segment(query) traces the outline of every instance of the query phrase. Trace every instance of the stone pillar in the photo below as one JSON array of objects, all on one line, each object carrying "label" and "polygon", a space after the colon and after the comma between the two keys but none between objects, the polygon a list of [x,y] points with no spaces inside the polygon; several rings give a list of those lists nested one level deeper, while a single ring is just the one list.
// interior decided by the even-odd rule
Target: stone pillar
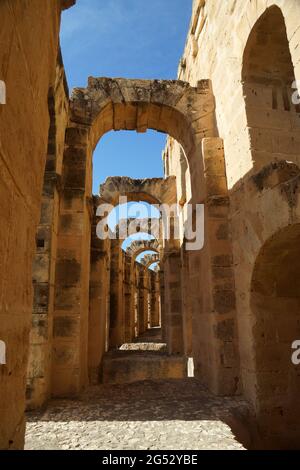
[{"label": "stone pillar", "polygon": [[[91,384],[98,384],[101,376],[103,355],[108,350],[109,314],[110,284],[110,239],[100,240],[96,234],[96,227],[97,221],[95,216],[92,228],[91,238],[92,242],[91,249],[91,263],[89,301],[89,326],[88,343],[88,364],[89,380]],[[94,209],[96,211],[96,204]]]},{"label": "stone pillar", "polygon": [[53,333],[52,391],[54,396],[70,396],[78,394],[88,382],[87,362],[88,344],[89,281],[90,267],[91,219],[93,213],[90,195],[92,179],[91,152],[87,145],[88,129],[82,126],[68,128],[66,134],[66,143],[64,155],[63,176],[63,191],[61,203],[59,223],[55,295],[55,305]]},{"label": "stone pillar", "polygon": [[42,197],[41,215],[36,237],[36,251],[33,263],[33,286],[34,290],[32,322],[30,337],[30,343],[26,393],[27,409],[34,409],[42,406],[50,396],[50,389],[53,319],[56,245],[58,221],[59,194],[58,189],[58,176],[56,172],[56,150],[55,102],[52,96],[49,100],[49,111],[51,118],[49,133],[48,149]]},{"label": "stone pillar", "polygon": [[218,138],[204,138],[203,143],[204,171],[206,186],[205,215],[205,246],[201,252],[191,252],[189,256],[189,292],[193,299],[193,335],[193,345],[195,368],[195,375],[204,379],[208,386],[214,393],[222,395],[231,395],[239,392],[239,367],[237,341],[235,291],[232,250],[229,223],[229,203],[225,170],[223,142]]},{"label": "stone pillar", "polygon": [[125,314],[123,290],[124,262],[124,253],[120,245],[120,239],[116,239],[111,241],[111,264],[110,273],[111,271],[110,280],[110,322],[109,345],[109,349],[114,349],[119,347],[125,343]]},{"label": "stone pillar", "polygon": [[144,286],[144,327],[145,331],[147,331],[149,327],[150,323],[150,281],[149,270],[148,268],[144,266],[143,274],[144,280],[143,284]]},{"label": "stone pillar", "polygon": [[156,327],[160,326],[160,304],[159,300],[160,295],[159,276],[159,272],[149,271],[150,277],[150,281],[151,285],[150,290],[150,299],[151,297],[150,306],[150,326],[152,327]]},{"label": "stone pillar", "polygon": [[175,251],[167,254],[164,259],[165,301],[165,315],[164,317],[166,325],[166,340],[169,354],[183,354],[183,333],[182,310],[182,305],[181,274],[181,261],[180,252]]},{"label": "stone pillar", "polygon": [[148,310],[148,303],[147,292],[145,286],[145,270],[144,266],[137,262],[138,283],[137,281],[138,287],[138,336],[142,335],[146,331],[147,327],[147,323],[146,319]]},{"label": "stone pillar", "polygon": [[134,340],[136,336],[137,316],[137,298],[136,277],[136,264],[133,257],[131,257],[130,276],[130,312],[131,318],[130,322],[131,326],[131,340]]},{"label": "stone pillar", "polygon": [[189,273],[189,257],[192,252],[183,250],[182,248],[181,252],[182,266],[181,272],[182,294],[182,300],[183,322],[183,334],[184,350],[184,354],[188,357],[192,357],[193,351],[193,312],[189,291],[190,276]]},{"label": "stone pillar", "polygon": [[162,341],[165,342],[167,341],[166,323],[165,312],[165,286],[164,279],[165,277],[163,269],[162,262],[161,263],[161,267],[159,273],[159,285],[160,305],[160,321],[162,332]]},{"label": "stone pillar", "polygon": [[132,257],[126,254],[124,255],[125,259],[124,280],[124,298],[125,320],[125,343],[131,342],[134,338],[134,293],[132,287],[132,278],[133,274],[132,263]]},{"label": "stone pillar", "polygon": [[133,261],[133,266],[134,276],[133,280],[134,300],[134,338],[137,338],[139,334],[139,271],[138,267],[139,265],[140,264],[135,261]]},{"label": "stone pillar", "polygon": [[160,275],[159,271],[155,273],[155,286],[156,302],[155,313],[156,311],[154,318],[155,318],[155,322],[161,329],[161,306],[160,287]]},{"label": "stone pillar", "polygon": [[[64,81],[65,77],[61,61],[58,65],[55,90],[51,89],[48,96],[48,103],[50,119],[50,125],[48,137],[48,147],[42,196],[40,220],[36,235],[36,251],[33,264],[33,286],[34,290],[33,303],[32,326],[31,330],[26,395],[28,409],[34,409],[42,406],[51,397],[51,374],[53,327],[54,299],[55,271],[57,248],[59,209],[64,141],[68,115],[68,96]],[[61,101],[65,104],[64,111],[61,111]]]},{"label": "stone pillar", "polygon": [[155,310],[155,291],[154,272],[151,270],[149,270],[149,314],[150,326],[151,328],[154,326],[153,323],[153,318]]}]

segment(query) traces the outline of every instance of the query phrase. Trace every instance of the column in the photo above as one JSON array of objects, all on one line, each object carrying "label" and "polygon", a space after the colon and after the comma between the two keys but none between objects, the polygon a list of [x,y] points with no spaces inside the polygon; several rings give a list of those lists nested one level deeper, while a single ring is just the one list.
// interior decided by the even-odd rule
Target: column
[{"label": "column", "polygon": [[66,134],[66,140],[63,169],[63,191],[60,210],[59,222],[55,294],[55,305],[53,331],[52,389],[53,396],[70,396],[77,395],[88,382],[87,360],[88,352],[88,323],[89,301],[90,254],[91,234],[91,218],[93,214],[93,210],[90,197],[92,180],[91,153],[87,143],[88,127],[77,126],[68,128]]},{"label": "column", "polygon": [[[91,262],[90,279],[89,302],[88,349],[88,364],[89,382],[92,384],[98,384],[101,378],[102,362],[104,353],[108,350],[109,330],[109,309],[110,287],[110,239],[100,240],[96,234],[96,228],[97,220],[94,216],[91,238],[92,242],[91,249]],[[93,210],[96,211],[96,204]]]},{"label": "column", "polygon": [[181,259],[180,252],[172,252],[167,254],[164,259],[164,280],[165,290],[164,294],[165,298],[165,316],[164,314],[166,333],[166,340],[169,354],[183,354],[183,332],[182,309],[181,271]]},{"label": "column", "polygon": [[124,287],[123,283],[124,269],[124,255],[120,243],[120,239],[111,240],[111,269],[110,284],[110,324],[109,345],[109,349],[116,349],[125,343],[125,317],[124,298],[123,291]]}]

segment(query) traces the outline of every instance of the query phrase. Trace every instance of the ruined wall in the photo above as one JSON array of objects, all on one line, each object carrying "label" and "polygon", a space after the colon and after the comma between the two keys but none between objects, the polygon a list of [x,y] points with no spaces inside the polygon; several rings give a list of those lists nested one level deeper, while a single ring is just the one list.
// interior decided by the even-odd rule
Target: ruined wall
[{"label": "ruined wall", "polygon": [[54,315],[54,321],[57,325],[61,324],[61,328],[57,327],[53,343],[52,372],[52,394],[56,396],[70,396],[78,394],[88,382],[88,333],[89,299],[91,229],[94,213],[92,197],[92,160],[86,160],[83,149],[87,140],[87,129],[83,128],[74,129],[69,126],[66,131],[66,136],[63,161],[62,187],[58,231]]},{"label": "ruined wall", "polygon": [[[97,237],[96,230],[98,219],[94,216],[91,231],[91,259],[90,278],[89,301],[88,336],[88,365],[89,383],[94,384],[99,383],[102,371],[102,363],[103,357],[109,346],[110,305],[110,270],[111,264],[110,239],[102,240]],[[94,198],[94,215],[97,210],[98,198]]]},{"label": "ruined wall", "polygon": [[[298,196],[297,169],[285,161],[299,164],[300,144],[298,136],[300,122],[299,107],[292,102],[292,82],[300,77],[299,23],[300,5],[296,0],[255,1],[231,0],[220,2],[206,0],[194,0],[193,15],[183,56],[179,66],[178,77],[194,85],[202,78],[210,78],[216,105],[216,118],[218,133],[224,144],[225,171],[221,171],[222,142],[205,139],[203,151],[204,160],[212,162],[205,174],[214,178],[206,178],[207,201],[205,234],[207,250],[189,260],[191,299],[198,288],[199,295],[192,300],[193,328],[193,352],[199,372],[204,372],[205,382],[216,365],[221,364],[225,375],[232,378],[230,386],[221,387],[228,393],[242,392],[254,407],[261,433],[268,442],[280,446],[299,445],[299,437],[296,431],[297,409],[293,396],[297,387],[297,371],[291,372],[290,353],[292,335],[297,336],[297,328],[292,327],[297,317],[291,306],[291,322],[285,321],[282,296],[289,298],[292,306],[299,298],[288,285],[296,275],[286,271],[280,278],[275,276],[281,262],[274,262],[271,275],[263,254],[269,245],[267,239],[277,238],[282,229],[286,235],[280,245],[288,258],[293,253],[292,242],[299,243],[297,228],[289,236],[285,228],[298,223]],[[179,148],[169,152],[168,168],[178,177]],[[211,316],[202,317],[211,311],[219,316],[219,321],[216,325]],[[210,377],[208,381],[210,388],[220,392]],[[240,363],[240,379],[236,346],[238,340]],[[277,340],[270,340],[271,329]],[[279,286],[270,291],[271,283]],[[213,267],[205,274],[208,264]],[[210,349],[209,344],[220,345]],[[194,278],[197,285],[192,286]],[[271,310],[276,308],[277,315]]]},{"label": "ruined wall", "polygon": [[[43,180],[47,151],[49,124],[48,93],[55,83],[60,15],[62,6],[61,2],[54,0],[43,2],[36,0],[29,2],[19,0],[14,2],[4,1],[0,3],[0,14],[2,21],[0,36],[0,79],[5,81],[7,90],[7,104],[0,107],[0,177],[1,199],[0,268],[0,338],[6,343],[7,351],[6,365],[0,365],[0,448],[19,448],[23,446],[25,390],[29,337],[32,315],[32,261],[35,250],[36,227],[39,221]],[[69,1],[63,7],[74,3]]]},{"label": "ruined wall", "polygon": [[61,56],[59,51],[58,61],[56,69],[56,79],[53,89],[49,90],[48,102],[50,119],[47,156],[46,163],[42,196],[41,214],[36,236],[36,251],[33,266],[33,283],[34,291],[32,325],[30,336],[30,352],[27,379],[27,407],[31,409],[42,406],[51,395],[52,341],[61,326],[57,322],[53,325],[54,297],[58,225],[63,157],[65,134],[68,118],[69,95]]},{"label": "ruined wall", "polygon": [[[286,32],[295,78],[299,78],[300,68],[298,18],[300,5],[296,0],[285,1],[281,0],[268,1],[264,0],[258,0],[254,2],[239,0],[230,0],[222,2],[195,0],[193,17],[188,35],[185,49],[178,73],[178,77],[192,84],[205,77],[212,80],[214,94],[216,101],[216,114],[219,134],[224,140],[228,184],[230,189],[252,168],[255,157],[252,151],[252,145],[249,139],[248,124],[244,96],[245,91],[242,81],[247,69],[244,69],[245,59],[249,45],[248,40],[253,41],[250,34],[259,18],[265,13],[267,8],[273,6],[278,6],[283,14],[286,28]],[[281,129],[280,118],[284,116],[283,103],[278,99],[278,103],[283,109],[274,110],[267,115],[267,110],[272,111],[272,101],[268,96],[268,91],[263,93],[260,100],[257,96],[256,87],[252,96],[252,106],[259,106],[255,114],[265,123],[264,127],[269,128],[268,121],[272,123],[274,114],[278,114],[277,123],[277,130]],[[275,33],[274,49],[266,48],[266,32],[260,34],[261,44],[260,49],[266,51],[271,56],[275,57],[278,41],[282,44],[284,33],[279,30],[278,23],[273,22]],[[251,54],[255,57],[254,62],[258,60],[259,53],[265,58],[264,52],[256,51]],[[263,137],[268,141],[268,136],[265,132]],[[285,67],[282,61],[280,69]],[[292,142],[292,133],[289,138]]]}]

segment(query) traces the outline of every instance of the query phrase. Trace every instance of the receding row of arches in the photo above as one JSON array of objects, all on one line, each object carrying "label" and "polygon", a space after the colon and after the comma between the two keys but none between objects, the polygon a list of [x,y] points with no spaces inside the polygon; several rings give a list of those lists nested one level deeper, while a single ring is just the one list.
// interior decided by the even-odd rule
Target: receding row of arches
[{"label": "receding row of arches", "polygon": [[[127,196],[129,201],[143,201],[152,204],[176,202],[182,209],[181,220],[184,224],[184,208],[188,202],[206,200],[210,205],[213,197],[219,206],[222,197],[231,197],[226,188],[219,186],[222,165],[215,166],[220,153],[220,142],[207,139],[206,148],[201,139],[214,133],[213,103],[210,86],[202,81],[198,87],[205,96],[205,116],[209,108],[206,129],[194,129],[199,119],[190,119],[184,105],[194,92],[183,84],[139,81],[90,79],[87,89],[76,90],[71,101],[71,125],[67,133],[67,147],[64,164],[64,187],[60,230],[69,241],[88,246],[90,235],[92,240],[90,285],[82,283],[89,266],[83,266],[89,259],[88,255],[67,249],[64,243],[58,251],[59,263],[64,264],[62,283],[56,288],[80,297],[82,290],[89,288],[91,298],[80,304],[81,311],[75,312],[82,319],[89,310],[89,335],[82,340],[83,328],[77,339],[80,343],[87,341],[88,356],[93,357],[88,368],[77,366],[82,372],[81,383],[88,372],[91,380],[98,380],[103,356],[107,351],[133,341],[151,326],[163,326],[163,340],[168,344],[169,352],[189,355],[200,354],[195,363],[198,375],[207,375],[206,380],[212,389],[227,394],[236,393],[250,373],[243,365],[244,349],[237,340],[251,333],[255,357],[253,368],[257,390],[253,395],[250,388],[244,394],[258,407],[256,411],[267,429],[272,407],[280,407],[282,417],[287,411],[289,420],[292,403],[296,403],[296,370],[292,381],[290,373],[289,347],[299,323],[297,308],[297,287],[291,280],[297,278],[297,263],[291,270],[288,258],[296,258],[298,236],[296,228],[284,229],[261,249],[255,261],[251,280],[248,272],[250,299],[248,310],[255,325],[252,331],[246,329],[238,335],[244,318],[235,299],[238,292],[248,288],[240,282],[236,283],[238,290],[232,293],[219,277],[234,268],[227,263],[234,249],[228,237],[229,212],[218,225],[217,246],[208,248],[211,230],[216,223],[216,216],[207,212],[206,228],[207,244],[202,252],[184,253],[183,238],[169,245],[146,234],[143,241],[136,242],[130,237],[122,246],[118,240],[100,241],[95,238],[95,219],[90,230],[88,219],[79,235],[73,205],[82,220],[88,216],[84,197],[91,196],[91,168],[92,154],[99,139],[107,130],[136,129],[139,133],[151,128],[170,133],[164,156],[164,176],[177,175],[170,190],[165,180],[147,181],[108,178],[99,196],[116,206],[118,196]],[[295,79],[283,16],[278,7],[271,7],[258,21],[250,35],[245,49],[242,79],[252,160],[252,168],[250,174],[254,175],[268,165],[291,160],[298,166],[299,149],[297,133],[299,117],[299,107],[293,104],[289,90]],[[210,322],[207,318],[209,299],[199,292],[205,291],[210,280],[205,274],[211,262],[214,330],[207,335]],[[143,295],[131,289],[140,283],[145,290],[145,271],[156,289],[157,300],[150,300],[151,294]],[[241,353],[241,373],[231,360],[231,368],[224,352],[235,349]],[[192,328],[195,323],[202,325],[204,338],[195,349]],[[79,271],[77,279],[70,283],[69,263]],[[160,275],[153,270],[149,275],[149,266],[160,259]],[[270,384],[279,379],[278,394],[271,394]],[[61,307],[58,302],[54,323],[62,321]],[[203,106],[197,97],[194,105],[200,118]],[[211,363],[207,359],[213,352],[222,362]],[[272,243],[278,250],[281,261],[274,261],[275,252]],[[53,374],[58,375],[62,369],[59,360]],[[226,387],[219,379],[227,371]],[[61,341],[59,334],[55,350],[60,351]],[[214,334],[220,344],[213,347]],[[61,394],[61,383],[53,393]],[[130,96],[126,104],[120,96]],[[91,210],[95,217],[95,200]],[[62,386],[69,391],[70,382]],[[185,276],[190,276],[191,284],[186,281]],[[126,192],[133,183],[133,191]],[[264,173],[256,178],[266,178]],[[242,263],[236,271],[243,270]],[[89,99],[94,106],[88,107]],[[239,255],[233,252],[234,260]],[[70,344],[75,344],[71,335]],[[289,314],[282,312],[288,308]]]}]

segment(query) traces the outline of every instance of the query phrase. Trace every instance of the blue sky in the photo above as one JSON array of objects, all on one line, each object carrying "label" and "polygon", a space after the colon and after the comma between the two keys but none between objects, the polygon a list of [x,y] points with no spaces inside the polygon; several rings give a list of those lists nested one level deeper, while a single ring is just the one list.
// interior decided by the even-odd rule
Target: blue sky
[{"label": "blue sky", "polygon": [[[192,0],[77,0],[77,5],[64,12],[62,17],[61,40],[62,51],[70,90],[75,86],[85,87],[89,76],[106,76],[111,77],[175,79],[179,61],[183,51],[191,15]],[[101,140],[94,153],[94,177],[93,192],[98,193],[99,184],[108,176],[128,176],[140,178],[163,176],[163,169],[161,156],[166,136],[151,130],[144,134],[124,131],[107,133]]]}]

